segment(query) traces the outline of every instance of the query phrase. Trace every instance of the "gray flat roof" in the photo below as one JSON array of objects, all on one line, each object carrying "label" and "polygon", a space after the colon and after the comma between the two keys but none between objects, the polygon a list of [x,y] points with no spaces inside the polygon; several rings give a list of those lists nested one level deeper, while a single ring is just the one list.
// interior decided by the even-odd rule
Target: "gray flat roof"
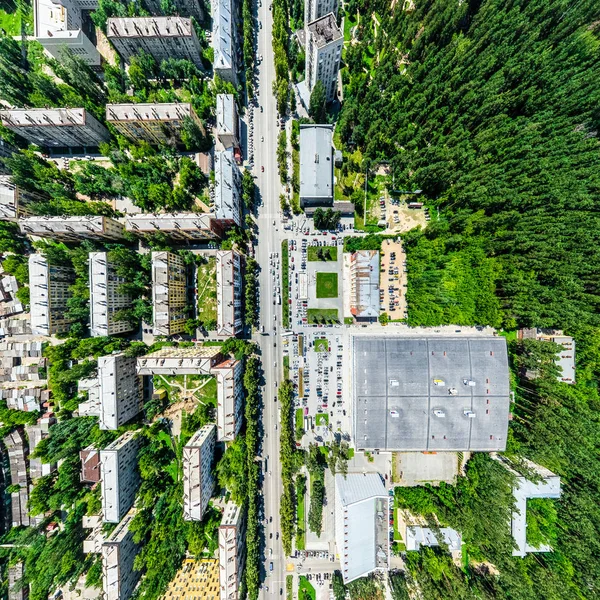
[{"label": "gray flat roof", "polygon": [[501,337],[436,337],[420,338],[389,336],[355,336],[352,341],[353,361],[353,416],[354,440],[357,449],[379,449],[406,451],[496,451],[505,449],[508,425],[509,405],[509,377],[506,341]]},{"label": "gray flat roof", "polygon": [[193,110],[190,103],[131,103],[127,104],[106,104],[106,118],[108,122],[117,121],[130,121],[134,122],[143,121],[160,121],[181,120],[187,117],[191,117]]},{"label": "gray flat roof", "polygon": [[216,111],[217,129],[220,134],[235,134],[236,129],[235,124],[235,102],[233,94],[217,94],[216,99]]},{"label": "gray flat roof", "polygon": [[334,13],[330,13],[308,24],[308,29],[319,49],[328,44],[338,40],[344,36],[338,27]]},{"label": "gray flat roof", "polygon": [[300,125],[300,198],[333,198],[333,148],[332,143],[333,127],[328,125]]}]

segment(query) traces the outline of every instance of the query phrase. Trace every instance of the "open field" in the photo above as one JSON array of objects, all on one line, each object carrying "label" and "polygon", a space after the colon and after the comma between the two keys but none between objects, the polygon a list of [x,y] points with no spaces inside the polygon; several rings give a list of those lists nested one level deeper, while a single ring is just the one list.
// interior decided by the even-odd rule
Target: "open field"
[{"label": "open field", "polygon": [[317,298],[338,298],[338,273],[322,273],[318,272],[316,275],[316,292]]}]

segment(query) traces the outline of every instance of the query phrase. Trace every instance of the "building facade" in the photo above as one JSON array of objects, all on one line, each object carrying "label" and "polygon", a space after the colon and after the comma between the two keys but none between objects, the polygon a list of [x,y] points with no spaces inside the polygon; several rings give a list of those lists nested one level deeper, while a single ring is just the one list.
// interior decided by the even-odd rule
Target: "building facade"
[{"label": "building facade", "polygon": [[138,452],[141,445],[141,439],[135,437],[136,431],[128,431],[100,452],[102,487],[102,506],[103,522],[108,523],[118,523],[133,505],[140,480],[137,464],[138,460]]},{"label": "building facade", "polygon": [[360,250],[351,254],[349,264],[350,286],[350,311],[356,319],[378,319],[380,311],[380,303],[379,280],[380,275],[379,262],[379,250]]},{"label": "building facade", "polygon": [[94,239],[110,241],[119,241],[123,239],[124,226],[112,218],[101,216],[34,216],[21,219],[19,223],[22,234],[42,238],[49,238],[67,242],[77,242],[83,239]]},{"label": "building facade", "polygon": [[150,234],[157,232],[163,233],[172,239],[184,242],[191,242],[220,239],[224,234],[224,229],[219,222],[210,213],[163,213],[159,214],[145,213],[138,213],[126,216],[126,230],[139,235]]},{"label": "building facade", "polygon": [[153,56],[157,63],[172,58],[189,60],[202,70],[201,47],[190,18],[169,17],[149,17],[109,18],[107,24],[107,36],[122,58],[127,62],[141,50]]},{"label": "building facade", "polygon": [[215,218],[219,220],[225,225],[236,225],[241,226],[241,183],[242,175],[235,161],[233,149],[215,152],[215,176],[214,199],[214,212]]},{"label": "building facade", "polygon": [[300,202],[302,207],[325,206],[332,206],[334,194],[333,181],[334,168],[333,159],[333,127],[329,125],[300,125],[299,141],[300,145]]},{"label": "building facade", "polygon": [[331,102],[337,98],[338,73],[340,68],[341,54],[343,46],[343,34],[338,27],[334,13],[330,13],[306,25],[306,86],[311,93],[318,81],[322,81],[326,93],[327,102]]},{"label": "building facade", "polygon": [[212,45],[214,52],[213,71],[223,79],[237,86],[236,25],[236,6],[233,0],[211,0],[212,28]]},{"label": "building facade", "polygon": [[187,303],[186,285],[187,281],[187,271],[183,260],[179,255],[166,251],[152,253],[152,289],[153,311],[154,334],[168,336],[183,332],[187,318],[185,310]]},{"label": "building facade", "polygon": [[234,251],[220,251],[216,253],[217,301],[217,335],[224,337],[235,336],[243,330],[242,272],[242,258],[240,254]]},{"label": "building facade", "polygon": [[307,0],[305,4],[305,16],[304,23],[310,23],[321,18],[332,12],[337,19],[339,4],[339,0]]},{"label": "building facade", "polygon": [[216,437],[216,428],[214,423],[203,427],[194,434],[183,449],[184,496],[183,501],[184,520],[191,521],[201,521],[205,512],[214,489],[215,481],[212,470]]},{"label": "building facade", "polygon": [[45,256],[41,254],[30,254],[29,259],[30,313],[32,335],[51,335],[67,332],[73,320],[66,316],[67,301],[73,295],[69,288],[75,282],[75,274],[73,269],[69,267],[55,266],[49,264]]},{"label": "building facade", "polygon": [[12,182],[12,178],[8,175],[0,175],[0,220],[7,220],[14,221],[32,215],[31,205],[39,201],[44,201],[48,199],[42,194],[23,189]]},{"label": "building facade", "polygon": [[225,507],[221,524],[219,528],[219,568],[220,600],[238,600],[239,588],[244,568],[246,554],[245,549],[245,521],[243,508],[230,501]]},{"label": "building facade", "polygon": [[[175,14],[185,17],[193,17],[200,23],[204,20],[205,12],[202,3],[198,0],[172,0],[171,5]],[[163,6],[160,0],[144,0],[144,3],[149,12],[154,15],[164,15]]]},{"label": "building facade", "polygon": [[106,119],[120,134],[133,141],[137,142],[143,140],[151,144],[181,144],[181,133],[187,119],[196,124],[205,135],[205,131],[201,121],[190,103],[163,103],[145,104],[107,104],[106,109]]},{"label": "building facade", "polygon": [[216,99],[216,115],[217,137],[220,142],[225,149],[234,148],[239,148],[240,144],[239,139],[239,120],[237,108],[234,96],[231,94],[217,94]]},{"label": "building facade", "polygon": [[233,441],[237,435],[241,427],[243,419],[243,400],[244,396],[243,379],[243,367],[241,361],[229,359],[220,363],[211,369],[217,380],[217,436],[219,441]]}]

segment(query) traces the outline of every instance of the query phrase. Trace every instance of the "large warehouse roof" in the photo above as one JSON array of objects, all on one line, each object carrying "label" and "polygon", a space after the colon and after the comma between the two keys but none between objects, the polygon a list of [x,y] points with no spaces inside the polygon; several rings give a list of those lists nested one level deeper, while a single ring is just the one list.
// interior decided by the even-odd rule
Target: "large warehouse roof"
[{"label": "large warehouse roof", "polygon": [[410,451],[500,451],[505,449],[509,414],[509,377],[506,341],[501,337],[477,337],[465,338],[443,337],[421,338],[387,336],[383,337],[354,336],[353,341],[353,408],[354,440],[357,449],[372,449]]}]

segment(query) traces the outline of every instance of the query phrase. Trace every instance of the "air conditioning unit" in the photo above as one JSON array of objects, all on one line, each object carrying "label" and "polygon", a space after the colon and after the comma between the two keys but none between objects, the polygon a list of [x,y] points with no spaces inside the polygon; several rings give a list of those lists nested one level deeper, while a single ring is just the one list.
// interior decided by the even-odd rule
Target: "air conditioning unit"
[{"label": "air conditioning unit", "polygon": [[467,417],[470,418],[474,418],[476,417],[476,413],[474,411],[470,410],[465,410],[463,414]]},{"label": "air conditioning unit", "polygon": [[439,409],[437,409],[433,411],[433,413],[434,415],[439,418],[445,418],[446,415],[444,411]]}]

